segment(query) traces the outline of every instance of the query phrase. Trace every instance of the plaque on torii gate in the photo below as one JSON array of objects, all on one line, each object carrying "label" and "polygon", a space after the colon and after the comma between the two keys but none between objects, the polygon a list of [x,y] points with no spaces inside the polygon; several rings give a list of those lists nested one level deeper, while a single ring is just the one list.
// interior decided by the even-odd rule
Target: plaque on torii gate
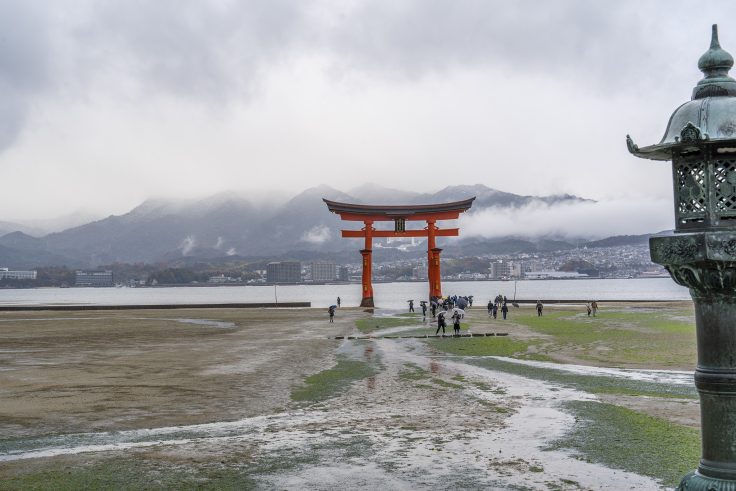
[{"label": "plaque on torii gate", "polygon": [[[365,205],[344,203],[323,199],[330,211],[339,215],[342,220],[364,222],[364,227],[360,230],[342,230],[342,237],[351,238],[364,238],[364,247],[360,252],[363,257],[362,266],[362,294],[361,307],[374,307],[372,283],[372,238],[401,237],[427,237],[427,247],[429,295],[430,300],[442,297],[441,288],[440,257],[441,249],[436,246],[436,237],[459,236],[459,228],[443,229],[436,227],[437,220],[447,220],[459,218],[460,213],[467,211],[471,207],[475,197],[464,200],[448,203],[417,205]],[[394,230],[380,230],[373,227],[374,222],[394,221]],[[406,221],[425,221],[427,226],[423,229],[406,229]]]}]

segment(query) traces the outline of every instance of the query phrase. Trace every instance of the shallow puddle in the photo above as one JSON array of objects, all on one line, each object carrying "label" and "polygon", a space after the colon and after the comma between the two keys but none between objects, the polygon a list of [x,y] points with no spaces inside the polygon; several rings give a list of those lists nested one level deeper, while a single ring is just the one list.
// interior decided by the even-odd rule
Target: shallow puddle
[{"label": "shallow puddle", "polygon": [[670,384],[691,386],[694,384],[692,371],[661,370],[643,369],[630,369],[610,368],[570,364],[555,363],[495,356],[489,356],[488,358],[501,360],[506,362],[547,369],[558,370],[581,375],[602,376],[665,384]]}]

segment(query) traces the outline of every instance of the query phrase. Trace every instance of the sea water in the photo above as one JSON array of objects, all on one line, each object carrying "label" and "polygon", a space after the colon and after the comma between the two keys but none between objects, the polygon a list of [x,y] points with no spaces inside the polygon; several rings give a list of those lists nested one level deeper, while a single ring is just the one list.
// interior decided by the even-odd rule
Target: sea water
[{"label": "sea water", "polygon": [[[273,302],[311,302],[313,307],[326,307],[336,303],[336,298],[341,296],[342,306],[358,306],[361,298],[361,284],[312,285],[167,287],[145,288],[66,288],[0,289],[0,305],[44,305],[48,304],[115,305],[175,304],[250,303]],[[648,278],[642,279],[531,280],[517,281],[476,281],[442,282],[443,295],[473,296],[475,305],[484,305],[498,294],[505,295],[509,299],[531,300],[544,299],[575,300],[691,300],[687,289],[676,284],[670,278]],[[407,300],[413,299],[418,309],[418,301],[428,297],[428,282],[374,283],[374,301],[378,308],[399,309],[407,308]]]}]

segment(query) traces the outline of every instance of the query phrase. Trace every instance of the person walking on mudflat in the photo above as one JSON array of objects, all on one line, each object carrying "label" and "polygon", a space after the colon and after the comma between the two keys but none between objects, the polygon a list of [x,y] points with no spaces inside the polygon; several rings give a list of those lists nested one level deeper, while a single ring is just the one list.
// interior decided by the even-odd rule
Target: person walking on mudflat
[{"label": "person walking on mudflat", "polygon": [[459,312],[455,312],[452,317],[453,319],[453,323],[454,335],[459,337],[460,333],[460,323],[461,315]]},{"label": "person walking on mudflat", "polygon": [[332,323],[334,322],[335,308],[334,306],[330,306],[328,309],[329,318],[329,322]]},{"label": "person walking on mudflat", "polygon": [[423,319],[427,319],[426,318],[427,307],[426,302],[422,301],[421,304]]},{"label": "person walking on mudflat", "polygon": [[498,309],[498,304],[494,303],[492,309],[492,314],[494,319],[497,319]]},{"label": "person walking on mudflat", "polygon": [[415,312],[414,307],[414,303],[413,298],[412,300],[408,300],[409,308],[409,312]]},{"label": "person walking on mudflat", "polygon": [[437,322],[438,326],[435,335],[437,335],[441,327],[444,336],[445,333],[445,329],[446,325],[445,320],[445,311],[440,311],[437,315]]},{"label": "person walking on mudflat", "polygon": [[598,310],[598,305],[596,301],[591,302],[591,306],[593,317],[595,317]]},{"label": "person walking on mudflat", "polygon": [[491,317],[494,304],[491,300],[489,300],[487,305],[488,315]]},{"label": "person walking on mudflat", "polygon": [[341,305],[341,298],[338,296],[336,300],[337,306],[339,309]]},{"label": "person walking on mudflat", "polygon": [[536,304],[537,315],[540,317],[544,314],[542,314],[543,310],[543,305],[541,301],[542,300],[538,300]]},{"label": "person walking on mudflat", "polygon": [[502,315],[504,320],[506,320],[508,311],[507,303],[504,302],[501,309]]}]

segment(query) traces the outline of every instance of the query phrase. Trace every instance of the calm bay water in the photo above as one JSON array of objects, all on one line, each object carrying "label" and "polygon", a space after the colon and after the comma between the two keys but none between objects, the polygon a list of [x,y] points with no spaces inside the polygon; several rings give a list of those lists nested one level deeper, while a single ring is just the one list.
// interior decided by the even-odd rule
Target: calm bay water
[{"label": "calm bay water", "polygon": [[[343,285],[304,285],[262,286],[146,288],[57,288],[0,290],[0,305],[78,304],[107,305],[160,304],[185,304],[275,302],[310,301],[314,307],[327,307],[335,302],[337,296],[341,297],[343,306],[357,306],[360,301],[361,286],[357,284]],[[524,300],[547,299],[576,300],[690,300],[688,289],[676,285],[670,278],[641,279],[539,280],[516,281],[516,298]],[[427,282],[380,283],[373,286],[376,305],[383,308],[401,309],[406,307],[408,298],[417,301],[426,297],[428,288]],[[477,281],[473,282],[443,282],[443,294],[448,295],[473,295],[478,306],[499,294],[505,295],[510,299],[514,297],[515,281]]]}]

